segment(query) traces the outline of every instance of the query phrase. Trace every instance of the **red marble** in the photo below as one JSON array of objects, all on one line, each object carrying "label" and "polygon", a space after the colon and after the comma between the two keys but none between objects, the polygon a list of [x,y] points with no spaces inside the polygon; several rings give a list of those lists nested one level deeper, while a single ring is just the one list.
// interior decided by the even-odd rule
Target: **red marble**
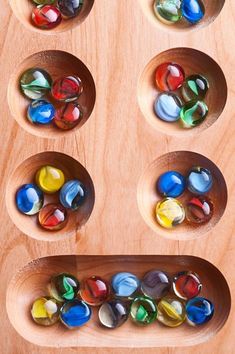
[{"label": "red marble", "polygon": [[38,220],[41,227],[48,230],[55,231],[60,230],[66,226],[68,219],[68,215],[66,210],[62,205],[58,204],[51,203],[46,205],[40,210],[40,211],[38,215]]},{"label": "red marble", "polygon": [[52,5],[47,5],[43,6],[39,6],[34,8],[32,14],[32,20],[35,26],[44,29],[52,29],[59,25],[62,19],[62,16],[60,10],[56,7]]},{"label": "red marble", "polygon": [[185,79],[185,74],[183,68],[179,65],[175,63],[166,62],[158,66],[155,73],[155,80],[157,88],[161,90],[162,91],[173,91],[181,87]]},{"label": "red marble", "polygon": [[77,102],[69,102],[62,107],[56,110],[56,114],[54,118],[54,124],[59,128],[63,130],[69,130],[75,128],[81,120],[83,116],[83,112],[82,112],[81,108]]},{"label": "red marble", "polygon": [[51,91],[52,95],[56,100],[61,101],[69,102],[74,101],[79,97],[83,90],[83,88],[81,80],[76,76],[74,76],[70,75],[72,76],[63,77],[56,80],[53,83]]},{"label": "red marble", "polygon": [[173,282],[173,288],[176,295],[181,298],[186,300],[195,297],[200,293],[201,289],[202,286],[199,278],[196,273],[190,272],[181,272],[174,277]]},{"label": "red marble", "polygon": [[105,280],[98,276],[91,276],[91,277],[84,279],[81,285],[80,295],[83,300],[84,301],[90,305],[97,306],[101,304],[108,299],[109,295],[110,292],[108,283]]}]

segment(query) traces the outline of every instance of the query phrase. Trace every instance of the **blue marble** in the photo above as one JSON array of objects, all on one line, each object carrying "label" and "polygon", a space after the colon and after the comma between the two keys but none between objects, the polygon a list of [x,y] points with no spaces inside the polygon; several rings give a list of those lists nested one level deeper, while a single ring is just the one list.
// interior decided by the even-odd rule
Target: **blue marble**
[{"label": "blue marble", "polygon": [[138,289],[140,285],[140,281],[134,274],[126,272],[122,272],[115,274],[112,278],[111,283],[113,290],[116,296],[123,297],[128,297],[132,295]]},{"label": "blue marble", "polygon": [[205,11],[203,3],[202,4],[201,0],[182,0],[182,14],[185,19],[191,23],[194,24],[198,22],[203,18]]},{"label": "blue marble", "polygon": [[46,124],[50,123],[53,119],[55,115],[55,110],[54,106],[50,103],[44,100],[35,100],[29,105],[27,113],[27,116],[30,122],[37,124]]},{"label": "blue marble", "polygon": [[60,318],[60,319],[65,326],[71,329],[78,327],[83,325],[89,321],[92,313],[90,307],[83,301],[81,301],[77,299],[65,302],[61,309]]},{"label": "blue marble", "polygon": [[42,191],[34,184],[24,184],[17,190],[16,195],[16,204],[19,211],[24,214],[29,215],[33,215],[39,212],[43,205],[44,200],[44,196]]},{"label": "blue marble", "polygon": [[157,117],[164,121],[169,122],[173,122],[177,121],[180,117],[180,112],[182,107],[182,103],[179,97],[176,95],[172,93],[162,93],[157,96],[157,97],[154,103],[154,111]]},{"label": "blue marble", "polygon": [[86,191],[84,185],[78,180],[71,180],[67,182],[66,182],[60,191],[60,201],[62,205],[66,208],[72,209],[75,210],[79,208],[84,202],[86,198]]},{"label": "blue marble", "polygon": [[211,301],[202,297],[195,297],[187,302],[186,307],[186,314],[188,323],[194,326],[201,325],[207,322],[213,317],[214,311],[214,306]]},{"label": "blue marble", "polygon": [[211,172],[208,169],[200,167],[193,167],[190,171],[188,176],[187,183],[187,187],[190,192],[201,195],[206,193],[209,192],[212,187],[213,183],[213,180]]},{"label": "blue marble", "polygon": [[165,197],[170,197],[175,198],[181,195],[184,191],[186,187],[186,180],[184,176],[178,172],[174,171],[167,171],[160,176],[157,182],[157,189],[160,194]]}]

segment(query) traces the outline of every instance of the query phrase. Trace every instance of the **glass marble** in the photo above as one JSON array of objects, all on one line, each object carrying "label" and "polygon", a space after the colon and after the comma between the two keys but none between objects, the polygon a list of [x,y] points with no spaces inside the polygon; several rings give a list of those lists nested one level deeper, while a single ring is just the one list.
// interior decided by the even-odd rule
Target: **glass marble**
[{"label": "glass marble", "polygon": [[54,324],[59,320],[60,310],[60,306],[55,299],[48,297],[42,297],[35,300],[32,305],[31,312],[32,317],[35,322],[40,325],[45,326],[50,326]]},{"label": "glass marble", "polygon": [[71,18],[77,16],[81,10],[83,5],[84,0],[58,0],[57,6],[61,12],[62,16],[65,18]]},{"label": "glass marble", "polygon": [[172,228],[180,224],[184,221],[185,217],[185,211],[183,205],[177,200],[173,198],[165,198],[157,203],[156,210],[156,219],[161,226],[165,228]]},{"label": "glass marble", "polygon": [[157,117],[164,121],[169,122],[173,122],[177,121],[180,117],[180,112],[182,107],[182,103],[179,97],[173,93],[160,93],[162,94],[158,95],[154,103],[154,111]]},{"label": "glass marble", "polygon": [[65,177],[63,171],[53,166],[48,165],[44,165],[46,166],[42,166],[36,173],[35,177],[36,183],[41,190],[48,194],[52,194],[55,193],[60,190],[62,186],[63,186],[65,181]]},{"label": "glass marble", "polygon": [[68,216],[67,211],[62,205],[53,203],[52,203],[45,205],[40,211],[38,215],[38,221],[41,227],[48,230],[53,231],[55,231],[63,229],[66,225],[68,221]]},{"label": "glass marble", "polygon": [[190,171],[188,175],[187,182],[187,187],[190,192],[194,194],[197,194],[202,195],[209,192],[211,190],[213,183],[213,178],[211,172],[207,169],[202,167],[196,166],[190,170]]},{"label": "glass marble", "polygon": [[185,305],[183,301],[172,296],[168,296],[161,299],[157,306],[157,320],[166,326],[171,327],[176,327],[182,324],[185,320],[186,316]]},{"label": "glass marble", "polygon": [[200,100],[204,99],[208,91],[209,87],[209,82],[204,76],[196,74],[198,75],[192,75],[186,78],[185,82],[182,86],[182,95],[185,101],[187,102],[193,100]]},{"label": "glass marble", "polygon": [[33,0],[33,2],[39,5],[43,5],[56,3],[55,2],[56,0]]},{"label": "glass marble", "polygon": [[83,205],[86,199],[86,191],[84,185],[78,180],[70,180],[64,184],[60,191],[60,202],[64,207],[69,209],[76,210],[82,205]]},{"label": "glass marble", "polygon": [[180,116],[183,127],[187,128],[191,128],[196,126],[202,123],[205,119],[208,113],[208,108],[205,102],[197,100],[192,100],[188,102],[187,102],[182,108],[180,112]]},{"label": "glass marble", "polygon": [[185,191],[186,187],[186,180],[184,176],[178,172],[176,171],[168,171],[160,175],[160,176],[157,182],[157,189],[160,194],[165,197],[170,197],[175,198],[181,195]]},{"label": "glass marble", "polygon": [[198,275],[194,272],[188,271],[184,271],[177,274],[173,277],[173,288],[175,295],[179,297],[184,300],[188,300],[194,297],[198,296],[201,290],[202,286],[201,282]]},{"label": "glass marble", "polygon": [[213,303],[209,300],[205,298],[201,297],[195,297],[187,302],[186,307],[186,314],[188,323],[193,326],[202,325],[206,323],[213,317],[214,311],[214,307]]},{"label": "glass marble", "polygon": [[111,328],[113,329],[121,326],[128,318],[129,312],[127,306],[124,302],[122,302],[119,300],[114,300],[107,302],[103,303],[99,310],[98,316],[101,323],[104,327]]},{"label": "glass marble", "polygon": [[198,22],[204,17],[205,9],[203,4],[201,0],[182,0],[182,16],[189,22],[193,24],[194,24]]},{"label": "glass marble", "polygon": [[32,20],[35,26],[40,28],[43,29],[47,29],[49,30],[54,28],[58,26],[61,22],[62,18],[60,10],[55,6],[51,5],[45,5],[43,6],[38,6],[33,9],[32,14]]},{"label": "glass marble", "polygon": [[154,12],[158,19],[159,18],[161,22],[168,24],[170,24],[178,22],[182,17],[181,4],[181,0],[155,0],[154,5]]},{"label": "glass marble", "polygon": [[61,321],[67,328],[72,329],[82,326],[87,323],[90,319],[92,314],[90,307],[84,302],[77,299],[76,299],[69,301],[65,302],[61,309],[60,318]]},{"label": "glass marble", "polygon": [[185,74],[183,68],[179,65],[175,63],[171,62],[166,62],[161,64],[156,68],[155,77],[156,86],[162,91],[172,91],[176,90],[181,87],[183,83],[185,78]]},{"label": "glass marble", "polygon": [[199,224],[205,223],[209,221],[213,215],[213,213],[214,207],[212,202],[208,197],[204,196],[200,195],[202,196],[196,196],[191,199],[190,200],[186,205],[186,218],[190,223]]},{"label": "glass marble", "polygon": [[121,297],[128,297],[132,295],[136,292],[140,285],[140,280],[134,274],[126,272],[121,272],[114,275],[111,280],[111,285],[115,295]]},{"label": "glass marble", "polygon": [[60,101],[69,102],[77,100],[78,98],[81,94],[83,90],[83,86],[80,78],[71,75],[66,77],[60,78],[54,81],[52,87],[51,91],[52,95],[56,100]]},{"label": "glass marble", "polygon": [[16,195],[16,204],[19,211],[24,214],[29,215],[34,215],[38,213],[41,209],[43,207],[44,197],[43,192],[34,184],[24,184],[17,190]]},{"label": "glass marble", "polygon": [[62,108],[57,109],[56,112],[54,120],[54,124],[59,128],[63,130],[68,130],[72,129],[78,125],[81,121],[83,117],[83,113],[82,109],[78,103],[76,102],[70,102],[65,104]]},{"label": "glass marble", "polygon": [[48,286],[48,289],[51,296],[57,300],[57,301],[62,302],[66,300],[71,300],[75,299],[77,295],[80,288],[80,284],[77,278],[71,274],[67,273],[60,273],[52,277]]},{"label": "glass marble", "polygon": [[40,68],[30,68],[23,73],[20,78],[20,85],[21,89],[24,94],[24,95],[33,100],[39,99],[43,97],[51,88],[52,82],[52,80],[49,74],[44,70]]},{"label": "glass marble", "polygon": [[171,281],[167,274],[162,271],[158,270],[152,270],[145,274],[143,279],[141,283],[141,289],[144,294],[145,295],[153,299],[158,299],[167,295],[171,288]]},{"label": "glass marble", "polygon": [[34,101],[28,106],[27,115],[28,120],[33,123],[38,124],[43,124],[41,125],[49,124],[53,119],[55,115],[55,109],[53,105],[45,100],[40,99]]},{"label": "glass marble", "polygon": [[105,280],[98,276],[92,276],[83,280],[81,285],[80,294],[81,297],[83,301],[90,305],[95,306],[101,305],[102,303],[108,299],[110,292],[109,286],[107,282]]},{"label": "glass marble", "polygon": [[139,296],[134,299],[131,305],[130,311],[131,317],[133,320],[139,324],[146,325],[150,324],[156,319],[157,315],[157,308],[154,301],[150,298],[145,296]]}]

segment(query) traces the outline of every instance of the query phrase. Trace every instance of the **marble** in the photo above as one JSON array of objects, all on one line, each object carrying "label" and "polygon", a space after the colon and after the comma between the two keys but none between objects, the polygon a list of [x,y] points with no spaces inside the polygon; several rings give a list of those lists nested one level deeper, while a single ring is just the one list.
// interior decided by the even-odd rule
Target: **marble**
[{"label": "marble", "polygon": [[157,318],[159,322],[166,326],[171,327],[176,327],[180,325],[185,321],[186,317],[185,305],[183,301],[175,297],[172,296],[168,296],[161,299],[157,306]]},{"label": "marble", "polygon": [[85,187],[79,180],[70,180],[64,184],[60,191],[60,202],[64,207],[69,209],[76,210],[83,205],[86,199],[86,195],[87,195]]},{"label": "marble", "polygon": [[110,292],[109,284],[103,279],[101,277],[97,276],[92,276],[83,280],[81,284],[80,295],[83,301],[92,306],[96,306],[100,305],[108,299]]},{"label": "marble", "polygon": [[175,294],[175,295],[184,300],[188,300],[194,297],[198,296],[202,288],[202,285],[199,277],[195,272],[189,271],[182,271],[174,276],[173,279],[173,290]]},{"label": "marble", "polygon": [[29,104],[27,112],[27,117],[30,122],[36,124],[41,124],[43,125],[51,123],[55,115],[55,109],[53,105],[49,102],[41,99],[37,100],[35,100]]},{"label": "marble", "polygon": [[59,273],[61,274],[54,275],[50,280],[48,287],[49,294],[58,301],[62,302],[66,300],[72,300],[76,298],[79,290],[80,288],[80,284],[77,278],[71,274],[67,273]]},{"label": "marble", "polygon": [[99,310],[98,315],[100,323],[104,326],[104,327],[113,329],[119,327],[125,323],[128,318],[129,312],[126,304],[123,302],[117,299],[111,301],[103,303]]},{"label": "marble", "polygon": [[116,296],[123,297],[129,297],[133,295],[136,292],[140,285],[140,280],[134,274],[126,272],[121,272],[114,275],[111,280],[111,284],[113,291]]},{"label": "marble", "polygon": [[182,124],[184,128],[191,128],[197,126],[203,122],[207,116],[208,114],[208,108],[205,102],[197,100],[192,100],[184,104],[180,112],[180,116]]},{"label": "marble", "polygon": [[52,96],[58,101],[69,102],[77,100],[83,91],[83,87],[81,79],[79,77],[71,75],[72,76],[63,77],[56,80],[53,83],[51,91]]},{"label": "marble", "polygon": [[41,297],[35,300],[32,305],[31,312],[32,319],[38,324],[44,326],[50,326],[56,323],[59,319],[61,305],[54,299],[47,296],[43,297]]},{"label": "marble", "polygon": [[62,186],[63,186],[65,181],[65,177],[63,171],[53,166],[49,165],[45,165],[38,169],[36,173],[35,178],[36,183],[40,189],[44,192],[48,194],[52,194],[55,193],[60,190]]},{"label": "marble", "polygon": [[161,90],[162,91],[174,91],[181,87],[183,84],[185,78],[185,74],[183,68],[179,65],[175,63],[168,62],[160,64],[156,69],[155,74],[155,81],[157,88]]},{"label": "marble", "polygon": [[57,0],[32,0],[35,4],[42,5],[54,4],[56,1]]},{"label": "marble", "polygon": [[61,13],[57,7],[52,5],[45,5],[43,6],[38,6],[33,9],[32,14],[32,21],[35,26],[41,29],[48,30],[52,29],[58,26],[61,22],[62,18]]},{"label": "marble", "polygon": [[186,188],[186,180],[184,176],[180,173],[176,171],[168,171],[160,175],[157,182],[157,190],[161,196],[166,197],[170,197],[174,198],[178,197],[183,194]]},{"label": "marble", "polygon": [[193,100],[203,100],[205,97],[209,89],[209,82],[204,76],[196,74],[198,75],[194,75],[188,76],[183,84],[181,89],[183,97],[186,102]]},{"label": "marble", "polygon": [[38,68],[31,68],[23,72],[23,73],[20,78],[20,85],[21,89],[24,94],[24,95],[33,100],[39,99],[43,97],[46,93],[50,91],[52,83],[52,80],[50,76],[44,69]]},{"label": "marble", "polygon": [[156,214],[156,219],[157,221],[162,227],[170,229],[180,224],[184,221],[185,217],[185,211],[183,205],[177,199],[171,198],[165,198],[157,203],[155,212]]},{"label": "marble", "polygon": [[56,127],[62,130],[70,130],[74,128],[82,121],[83,115],[83,111],[80,105],[76,102],[68,102],[62,107],[56,110],[55,118],[54,119],[54,123]]},{"label": "marble", "polygon": [[66,225],[68,221],[68,216],[67,211],[64,207],[59,204],[51,203],[50,203],[46,205],[39,211],[38,218],[39,225],[44,229],[51,231],[57,231],[63,229]]},{"label": "marble", "polygon": [[213,185],[213,178],[211,173],[208,169],[198,166],[194,166],[189,172],[187,179],[187,187],[190,192],[194,194],[202,195],[208,193],[211,189]]},{"label": "marble", "polygon": [[154,111],[156,116],[162,120],[166,122],[173,122],[177,121],[180,117],[180,112],[182,107],[182,103],[180,99],[176,94],[172,93],[162,93],[157,96],[157,97],[154,103]]},{"label": "marble", "polygon": [[199,196],[196,196],[192,198],[187,202],[185,210],[186,210],[186,218],[190,223],[197,224],[202,224],[207,222],[212,218],[214,209],[214,206],[211,200],[206,196],[201,196],[203,195]]},{"label": "marble", "polygon": [[139,324],[146,325],[150,324],[156,319],[157,315],[157,308],[155,303],[151,298],[144,296],[137,296],[133,301],[131,305],[130,312],[131,317],[135,322]]},{"label": "marble", "polygon": [[182,11],[182,15],[186,20],[192,24],[195,24],[202,20],[203,16],[204,18],[205,9],[202,1],[200,0],[182,0],[182,8],[181,6]]},{"label": "marble", "polygon": [[157,18],[162,22],[168,24],[170,24],[178,22],[182,17],[181,4],[181,0],[155,0],[154,3],[154,12]]},{"label": "marble", "polygon": [[141,289],[144,294],[145,295],[153,299],[159,299],[163,297],[168,294],[171,288],[171,281],[168,275],[164,272],[160,270],[152,270],[147,273],[144,276],[141,283]]},{"label": "marble", "polygon": [[61,13],[64,18],[72,18],[78,15],[80,12],[83,6],[84,0],[58,0],[57,5]]},{"label": "marble", "polygon": [[202,325],[208,322],[213,317],[214,313],[214,307],[213,303],[209,300],[205,298],[201,297],[195,297],[187,302],[186,307],[186,314],[188,323],[193,326]]},{"label": "marble", "polygon": [[44,196],[42,191],[34,184],[24,184],[17,190],[16,195],[16,205],[19,211],[24,214],[29,215],[34,215],[38,213],[41,209],[43,206],[44,200]]},{"label": "marble", "polygon": [[69,301],[65,302],[61,309],[60,318],[61,321],[67,328],[72,329],[85,325],[90,319],[92,314],[90,307],[84,302],[77,299],[76,299]]}]

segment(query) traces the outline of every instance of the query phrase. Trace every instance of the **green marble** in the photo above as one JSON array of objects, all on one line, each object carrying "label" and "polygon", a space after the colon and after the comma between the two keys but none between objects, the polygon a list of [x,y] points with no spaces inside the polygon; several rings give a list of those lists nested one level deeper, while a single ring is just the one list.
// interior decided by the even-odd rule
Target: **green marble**
[{"label": "green marble", "polygon": [[182,0],[156,0],[154,3],[154,12],[156,16],[161,22],[169,24],[177,22],[182,18],[181,4]]},{"label": "green marble", "polygon": [[196,100],[192,100],[188,102],[182,107],[180,114],[180,117],[184,127],[189,128],[194,127],[202,123],[205,119],[208,113],[208,108],[206,104],[202,101]]},{"label": "green marble", "polygon": [[139,296],[134,299],[131,305],[130,311],[131,317],[135,322],[143,325],[147,325],[151,323],[156,319],[157,315],[157,308],[155,302],[150,298],[146,296]]},{"label": "green marble", "polygon": [[20,78],[20,86],[23,93],[29,98],[34,100],[42,98],[48,91],[50,91],[52,83],[52,80],[50,76],[45,70],[38,68],[32,68],[25,71]]}]

